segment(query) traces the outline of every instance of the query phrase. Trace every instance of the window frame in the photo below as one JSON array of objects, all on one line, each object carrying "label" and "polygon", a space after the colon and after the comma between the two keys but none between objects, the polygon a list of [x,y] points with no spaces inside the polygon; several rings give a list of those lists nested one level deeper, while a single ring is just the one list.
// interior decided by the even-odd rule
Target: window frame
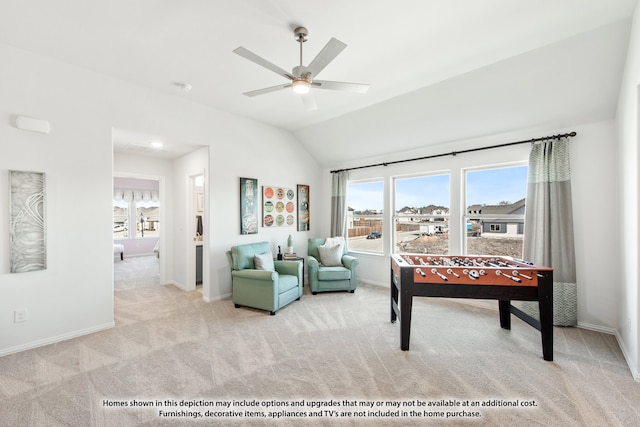
[{"label": "window frame", "polygon": [[[347,185],[346,203],[347,211],[345,212],[347,224],[346,228],[347,230],[347,234],[346,238],[348,251],[350,252],[371,255],[385,255],[385,247],[386,237],[384,232],[385,228],[384,212],[385,202],[384,204],[386,184],[385,179],[381,177],[372,177],[374,178],[348,180]],[[353,246],[349,244],[350,237],[348,236],[350,228],[349,227],[349,187],[353,184],[365,184],[368,183],[381,183],[382,187],[380,190],[380,198],[382,209],[378,215],[381,223],[381,237],[372,240],[381,242],[381,246],[380,250],[368,250],[360,248],[353,248]],[[361,236],[353,236],[357,238]]]},{"label": "window frame", "polygon": [[[136,239],[159,238],[160,228],[160,213],[161,205],[159,200],[154,202],[152,201],[145,201],[137,202],[135,201],[129,202],[135,204],[135,213],[134,215],[136,219]],[[154,228],[157,228],[157,235],[144,236],[144,230],[138,230],[137,226],[139,223],[140,216],[141,214],[140,210],[144,208],[148,208],[151,206],[144,206],[150,203],[157,205],[152,207],[158,207],[158,213],[156,217],[145,217],[145,224],[148,228],[148,223],[155,223]],[[145,231],[149,231],[148,229]]]},{"label": "window frame", "polygon": [[[130,239],[130,232],[129,227],[131,207],[129,202],[122,200],[118,201],[114,200],[112,202],[112,220],[114,229],[113,234],[113,239],[120,240],[125,240]],[[115,225],[122,223],[126,228],[122,231],[124,231],[124,235],[120,236],[116,236]],[[122,209],[126,209],[126,215],[116,215],[114,211],[116,207],[118,207]],[[126,206],[116,206],[118,204],[122,205],[126,204]],[[118,219],[124,219],[121,221]]]},{"label": "window frame", "polygon": [[[159,238],[160,236],[160,231],[161,215],[160,210],[162,209],[161,202],[157,201],[159,211],[158,213],[157,220],[154,220],[158,225],[157,235],[142,236],[138,235],[142,232],[138,228],[139,222],[138,220],[139,216],[138,211],[139,207],[137,202],[134,200],[125,201],[127,200],[116,201],[114,200],[111,207],[115,208],[115,203],[127,203],[127,216],[126,220],[127,232],[127,236],[117,236],[113,232],[113,240],[133,240]],[[116,220],[116,216],[112,214],[112,221],[115,227]],[[123,215],[117,216],[122,217]]]},{"label": "window frame", "polygon": [[[522,214],[495,214],[469,213],[467,203],[468,177],[467,172],[476,172],[490,170],[524,167],[530,166],[527,161],[514,162],[495,164],[488,164],[461,169],[462,178],[461,183],[462,217],[461,215],[462,233],[462,255],[468,255],[468,240],[469,236],[467,228],[467,223],[472,223],[476,220],[484,221],[512,219],[521,221],[524,224],[525,217],[524,213]],[[492,223],[488,227],[498,226],[500,230],[491,232],[499,233],[503,232],[502,224]],[[524,225],[522,226],[522,240],[525,236]],[[526,205],[526,186],[525,188],[525,207]]]},{"label": "window frame", "polygon": [[[452,181],[451,170],[437,170],[432,172],[422,173],[417,173],[401,175],[396,175],[391,177],[391,184],[392,214],[390,218],[391,224],[391,253],[394,253],[401,248],[397,247],[399,243],[397,237],[397,227],[398,219],[416,218],[420,220],[427,220],[427,222],[438,222],[437,219],[442,219],[450,231],[451,225],[451,187]],[[397,181],[405,179],[412,179],[426,177],[444,176],[445,174],[448,178],[448,205],[447,209],[449,214],[429,214],[401,215],[396,212],[397,193]],[[447,242],[447,254],[450,249],[450,244]]]}]

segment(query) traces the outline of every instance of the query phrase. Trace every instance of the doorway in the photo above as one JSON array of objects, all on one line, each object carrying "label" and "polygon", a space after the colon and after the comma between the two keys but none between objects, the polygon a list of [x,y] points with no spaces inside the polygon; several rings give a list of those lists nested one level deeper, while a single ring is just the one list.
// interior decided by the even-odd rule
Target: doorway
[{"label": "doorway", "polygon": [[161,225],[166,223],[165,207],[161,205],[164,194],[164,177],[127,173],[114,173],[113,186],[113,228],[114,250],[114,290],[121,290],[155,286],[165,283],[166,279],[165,266],[161,257]]},{"label": "doorway", "polygon": [[205,182],[205,175],[204,171],[200,171],[189,175],[187,179],[188,192],[190,201],[187,208],[188,230],[192,230],[187,235],[187,243],[188,251],[187,264],[189,266],[187,277],[187,290],[201,289],[204,282],[204,265],[206,249],[206,236],[205,227],[206,223]]}]

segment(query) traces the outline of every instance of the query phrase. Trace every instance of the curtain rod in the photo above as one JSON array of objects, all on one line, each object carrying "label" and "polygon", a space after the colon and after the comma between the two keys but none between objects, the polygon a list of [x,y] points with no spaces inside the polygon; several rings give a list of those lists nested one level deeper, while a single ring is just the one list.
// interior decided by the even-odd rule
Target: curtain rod
[{"label": "curtain rod", "polygon": [[415,161],[441,157],[460,154],[504,147],[521,144],[528,143],[532,144],[538,142],[564,138],[569,137],[574,137],[577,135],[575,131],[573,132],[567,133],[543,137],[526,140],[507,143],[483,147],[469,149],[420,157],[368,165],[329,171],[332,173],[337,173],[347,171],[382,166],[387,166],[393,164]]}]

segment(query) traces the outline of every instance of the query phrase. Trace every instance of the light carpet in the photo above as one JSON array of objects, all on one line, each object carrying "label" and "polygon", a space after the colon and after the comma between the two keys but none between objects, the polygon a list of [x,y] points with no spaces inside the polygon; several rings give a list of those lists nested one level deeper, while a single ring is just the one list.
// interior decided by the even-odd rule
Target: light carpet
[{"label": "light carpet", "polygon": [[123,260],[116,258],[114,260],[114,289],[117,291],[145,287],[156,286],[160,286],[159,259],[154,255],[127,257]]},{"label": "light carpet", "polygon": [[[498,312],[450,300],[415,298],[410,351],[399,350],[399,324],[390,323],[388,288],[362,285],[353,293],[306,294],[273,316],[263,311],[235,307],[229,299],[205,304],[199,291],[184,292],[167,285],[115,291],[116,328],[0,358],[0,426],[144,426],[198,424],[205,425],[382,425],[452,425],[636,426],[640,417],[640,384],[633,379],[613,336],[576,328],[555,328],[554,362],[543,361],[539,332],[514,317],[510,332],[499,327]],[[152,407],[132,407],[133,400],[147,402]],[[269,412],[282,414],[277,422],[269,417]],[[227,414],[206,417],[207,411]],[[202,406],[180,406],[180,401]],[[448,419],[437,414],[452,413]],[[517,402],[518,406],[497,406]],[[114,406],[123,401],[127,407]]]}]

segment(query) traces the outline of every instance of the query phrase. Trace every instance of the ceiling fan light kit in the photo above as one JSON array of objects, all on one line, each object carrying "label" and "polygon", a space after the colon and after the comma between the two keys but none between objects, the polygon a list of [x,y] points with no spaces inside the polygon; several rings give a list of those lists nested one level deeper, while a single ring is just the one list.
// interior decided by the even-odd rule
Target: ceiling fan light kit
[{"label": "ceiling fan light kit", "polygon": [[[311,88],[323,89],[361,93],[366,93],[369,88],[368,84],[316,80],[315,78],[347,45],[332,37],[308,66],[303,66],[303,43],[307,41],[308,31],[305,27],[296,27],[293,32],[300,45],[300,64],[294,67],[290,73],[261,57],[242,47],[236,48],[233,52],[247,59],[288,79],[291,83],[250,91],[243,94],[252,97],[291,87],[295,93],[304,94],[308,93]],[[308,106],[315,106],[314,102],[304,102]]]},{"label": "ceiling fan light kit", "polygon": [[306,80],[302,79],[297,79],[292,82],[292,85],[293,91],[299,94],[305,94],[309,92],[311,84]]}]

